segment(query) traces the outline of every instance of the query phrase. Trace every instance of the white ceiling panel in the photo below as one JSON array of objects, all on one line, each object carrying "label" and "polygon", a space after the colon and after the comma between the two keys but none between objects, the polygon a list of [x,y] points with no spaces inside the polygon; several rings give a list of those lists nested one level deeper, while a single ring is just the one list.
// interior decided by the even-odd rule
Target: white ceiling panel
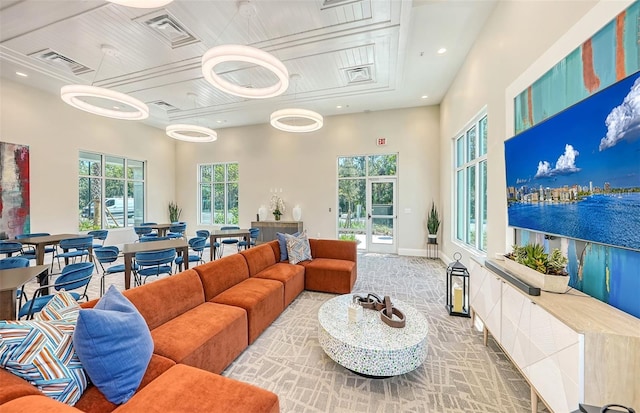
[{"label": "white ceiling panel", "polygon": [[[91,84],[128,93],[150,105],[151,116],[145,123],[162,128],[175,120],[197,122],[218,128],[268,122],[269,113],[286,105],[299,104],[324,115],[415,106],[438,103],[494,5],[496,1],[378,0],[221,0],[217,1],[177,0],[160,9],[135,9],[97,0],[0,0],[0,76],[58,94],[61,86],[72,83]],[[201,67],[202,56],[209,48],[225,44],[251,45],[271,53],[283,62],[292,78],[288,89],[283,95],[269,99],[250,100],[230,95],[215,88],[203,79]],[[243,86],[262,87],[273,84],[275,76],[263,68],[238,62],[230,62],[216,66],[216,73],[226,80]],[[451,51],[438,56],[436,50],[444,46]],[[28,78],[16,78],[15,71],[27,72]],[[117,51],[105,54],[104,44]],[[433,97],[428,101],[419,98],[425,94]],[[46,60],[42,58],[43,51],[49,53]]]}]

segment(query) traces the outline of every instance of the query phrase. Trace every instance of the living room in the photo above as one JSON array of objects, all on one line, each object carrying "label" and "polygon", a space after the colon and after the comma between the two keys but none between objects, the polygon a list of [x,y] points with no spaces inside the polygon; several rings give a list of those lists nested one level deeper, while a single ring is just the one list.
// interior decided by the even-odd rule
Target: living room
[{"label": "living room", "polygon": [[[278,188],[288,208],[283,219],[291,220],[291,207],[298,204],[302,209],[305,228],[312,237],[333,239],[337,237],[337,192],[336,159],[340,156],[371,154],[398,154],[397,254],[401,256],[426,256],[426,215],[433,200],[444,218],[439,233],[439,255],[444,264],[451,262],[455,252],[460,252],[466,265],[474,255],[494,256],[507,250],[514,241],[513,229],[507,226],[505,188],[504,141],[514,135],[514,98],[582,43],[633,3],[629,1],[504,2],[496,4],[442,100],[436,104],[376,111],[327,116],[321,130],[302,136],[288,134],[274,129],[267,123],[218,129],[219,140],[212,144],[194,144],[174,141],[165,135],[164,130],[140,123],[107,119],[81,112],[64,104],[59,97],[16,81],[3,69],[0,110],[2,141],[28,145],[30,149],[31,228],[63,233],[76,231],[78,224],[78,151],[89,151],[146,160],[147,170],[146,217],[166,217],[166,205],[173,200],[183,208],[182,219],[190,223],[198,222],[196,165],[206,162],[237,162],[240,166],[239,218],[244,227],[254,220],[260,205],[268,204],[272,188]],[[469,249],[454,239],[453,140],[478,114],[486,112],[488,118],[487,243],[484,253]],[[379,136],[387,139],[387,146],[376,146]],[[199,228],[198,224],[189,226],[190,234]],[[120,244],[116,230],[112,242]]]}]

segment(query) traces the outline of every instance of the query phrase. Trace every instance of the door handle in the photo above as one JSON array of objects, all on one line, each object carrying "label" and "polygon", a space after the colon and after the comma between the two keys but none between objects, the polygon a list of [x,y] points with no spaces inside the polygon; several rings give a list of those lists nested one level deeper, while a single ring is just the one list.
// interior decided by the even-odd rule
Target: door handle
[{"label": "door handle", "polygon": [[371,217],[371,214],[367,214],[369,220],[370,218],[371,220],[372,215]]}]

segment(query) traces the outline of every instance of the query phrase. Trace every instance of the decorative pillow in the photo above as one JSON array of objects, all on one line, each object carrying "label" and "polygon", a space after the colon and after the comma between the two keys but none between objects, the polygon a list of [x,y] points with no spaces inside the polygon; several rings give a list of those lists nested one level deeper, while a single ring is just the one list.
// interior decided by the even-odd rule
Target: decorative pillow
[{"label": "decorative pillow", "polygon": [[[278,240],[280,249],[280,261],[287,261],[288,259],[288,254],[285,236],[288,234],[278,232],[277,231],[276,236]],[[297,232],[291,235],[296,236],[296,237],[300,235],[300,232]]]},{"label": "decorative pillow", "polygon": [[93,309],[80,309],[74,339],[76,350],[92,383],[113,403],[120,404],[130,399],[138,388],[145,373],[152,355],[154,346],[147,324],[134,305],[112,285]]},{"label": "decorative pillow", "polygon": [[289,263],[296,264],[302,261],[308,260],[312,259],[309,242],[305,230],[298,236],[294,236],[289,234],[285,234]]},{"label": "decorative pillow", "polygon": [[20,321],[0,321],[0,367],[24,379],[39,389],[42,393],[56,400],[73,406],[81,396],[87,386],[87,379],[81,363],[74,349],[73,336],[80,307],[69,293],[62,291],[54,296],[40,313],[36,314],[34,320]]}]

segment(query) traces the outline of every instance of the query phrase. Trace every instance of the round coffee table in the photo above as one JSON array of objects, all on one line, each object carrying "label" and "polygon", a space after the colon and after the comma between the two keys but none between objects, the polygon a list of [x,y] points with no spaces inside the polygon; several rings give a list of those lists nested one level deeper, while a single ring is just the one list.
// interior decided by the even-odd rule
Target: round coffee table
[{"label": "round coffee table", "polygon": [[403,374],[413,370],[420,366],[427,356],[428,323],[425,317],[414,308],[392,297],[392,304],[404,313],[406,320],[405,328],[392,328],[383,322],[378,311],[363,308],[363,318],[357,322],[348,322],[348,307],[353,299],[353,294],[345,294],[331,299],[324,303],[318,311],[318,319],[319,323],[318,334],[320,345],[329,357],[339,364],[356,373],[370,377],[388,377]]}]

